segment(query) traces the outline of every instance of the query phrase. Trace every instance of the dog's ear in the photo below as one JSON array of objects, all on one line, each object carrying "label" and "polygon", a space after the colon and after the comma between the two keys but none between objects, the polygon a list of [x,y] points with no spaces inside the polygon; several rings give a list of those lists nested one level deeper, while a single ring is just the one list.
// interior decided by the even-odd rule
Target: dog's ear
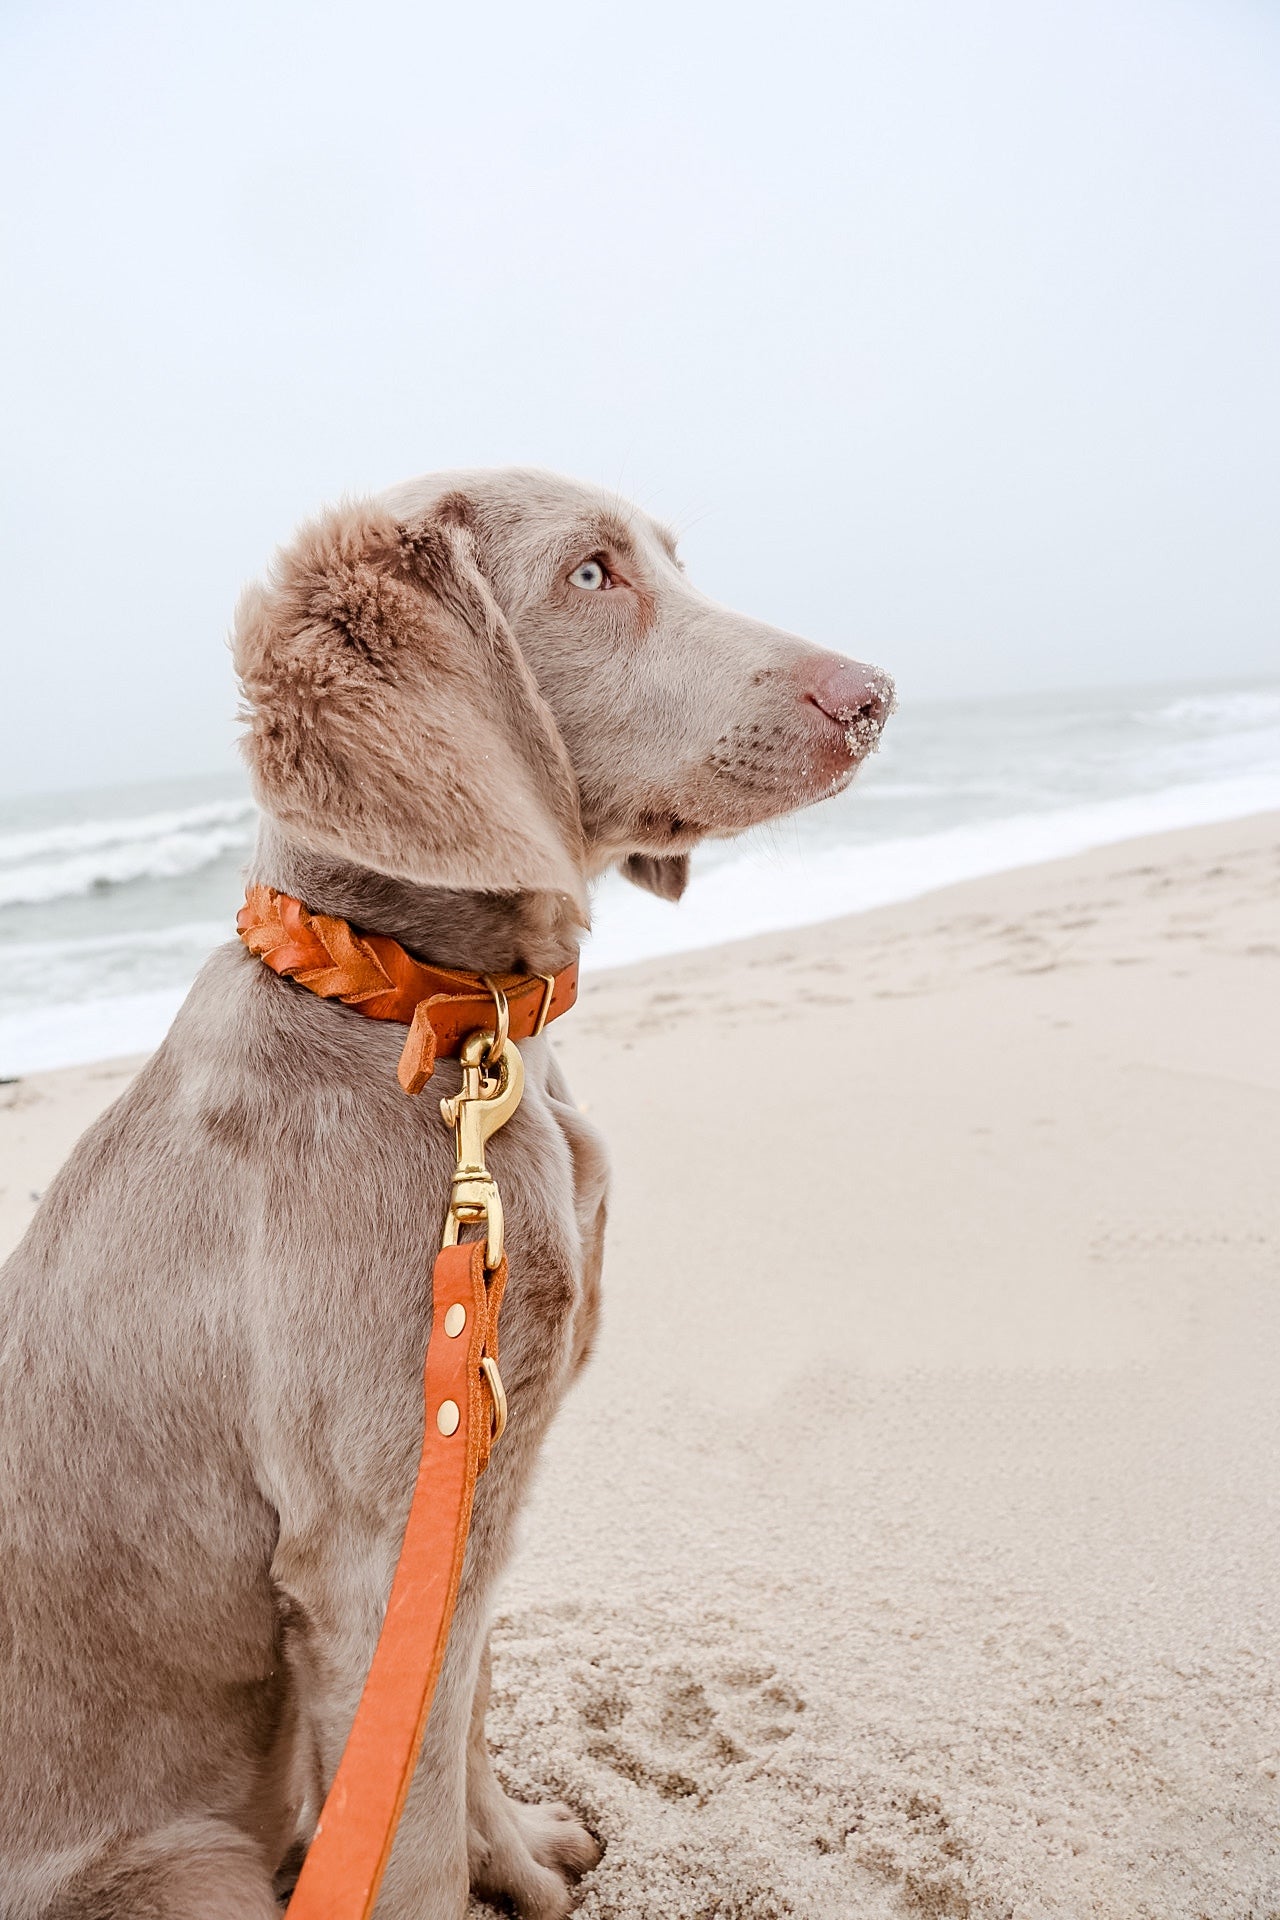
[{"label": "dog's ear", "polygon": [[688,884],[690,863],[688,855],[658,856],[635,853],[626,857],[620,864],[620,872],[634,884],[664,899],[674,902],[681,898]]},{"label": "dog's ear", "polygon": [[402,879],[449,888],[548,892],[569,898],[582,925],[588,920],[576,780],[556,724],[475,561],[465,515],[443,503],[431,515],[406,522],[374,504],[345,507],[310,524],[278,558],[269,580],[246,591],[235,615],[234,656],[244,695],[245,749],[259,803],[301,842]]}]

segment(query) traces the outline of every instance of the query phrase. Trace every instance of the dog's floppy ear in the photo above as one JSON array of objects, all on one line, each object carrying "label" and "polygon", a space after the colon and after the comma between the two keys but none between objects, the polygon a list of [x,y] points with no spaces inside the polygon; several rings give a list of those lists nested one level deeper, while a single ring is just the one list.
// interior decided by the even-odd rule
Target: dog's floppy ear
[{"label": "dog's floppy ear", "polygon": [[658,857],[634,852],[620,863],[620,872],[634,884],[664,899],[674,902],[681,898],[688,884],[690,863],[688,854]]},{"label": "dog's floppy ear", "polygon": [[449,888],[549,892],[568,897],[584,926],[587,914],[577,783],[553,717],[474,560],[464,514],[444,506],[407,523],[374,503],[345,507],[309,525],[278,558],[269,581],[246,591],[237,610],[233,650],[248,724],[244,745],[259,803],[301,842],[402,879]]}]

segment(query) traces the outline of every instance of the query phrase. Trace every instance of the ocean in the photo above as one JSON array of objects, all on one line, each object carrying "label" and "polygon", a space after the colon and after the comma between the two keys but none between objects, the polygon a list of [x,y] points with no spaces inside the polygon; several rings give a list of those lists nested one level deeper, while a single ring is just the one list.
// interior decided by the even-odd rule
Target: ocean
[{"label": "ocean", "polygon": [[[941,886],[1143,834],[1280,808],[1280,686],[1280,680],[1080,691],[960,703],[905,703],[890,724],[880,751],[844,795],[737,841],[703,848],[686,899],[673,908],[610,876],[599,888],[584,965],[588,970],[830,918],[915,896]],[[0,1078],[148,1049],[160,1038],[208,951],[231,935],[255,815],[243,775],[229,774],[0,800]]]}]

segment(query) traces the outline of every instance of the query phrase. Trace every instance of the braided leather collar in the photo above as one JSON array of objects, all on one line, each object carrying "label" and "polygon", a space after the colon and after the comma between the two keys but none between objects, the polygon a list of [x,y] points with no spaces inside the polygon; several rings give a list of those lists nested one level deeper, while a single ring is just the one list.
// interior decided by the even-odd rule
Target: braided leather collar
[{"label": "braided leather collar", "polygon": [[[250,888],[236,921],[239,937],[268,967],[325,999],[337,999],[367,1017],[409,1024],[409,1031],[398,1067],[398,1078],[406,1093],[415,1094],[429,1081],[438,1057],[455,1057],[468,1034],[494,1025],[495,997],[483,974],[426,966],[390,937],[356,933],[344,919],[310,913],[297,899],[264,886]],[[528,1039],[576,1003],[577,960],[557,975],[489,975],[508,998],[511,1039]]]}]

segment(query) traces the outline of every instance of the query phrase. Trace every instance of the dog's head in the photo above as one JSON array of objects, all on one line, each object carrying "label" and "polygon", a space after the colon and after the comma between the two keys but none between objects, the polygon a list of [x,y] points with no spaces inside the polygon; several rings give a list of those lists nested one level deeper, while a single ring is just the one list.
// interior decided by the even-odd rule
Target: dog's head
[{"label": "dog's head", "polygon": [[689,850],[703,837],[730,835],[840,790],[876,744],[894,698],[888,676],[719,607],[689,584],[669,533],[642,512],[590,488],[537,471],[431,475],[311,523],[278,559],[270,580],[245,592],[236,616],[235,659],[246,699],[247,752],[260,804],[302,843],[410,882],[455,889],[555,894],[578,925],[587,924],[586,883],[610,864],[668,899],[684,890]]}]

